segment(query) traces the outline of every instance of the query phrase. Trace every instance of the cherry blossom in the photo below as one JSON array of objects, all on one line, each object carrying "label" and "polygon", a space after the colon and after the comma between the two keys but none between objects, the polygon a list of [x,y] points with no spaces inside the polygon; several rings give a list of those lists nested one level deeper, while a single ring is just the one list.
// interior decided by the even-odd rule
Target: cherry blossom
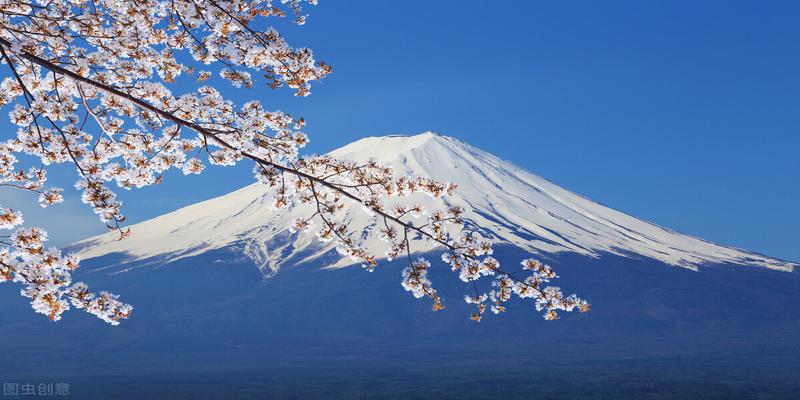
[{"label": "cherry blossom", "polygon": [[[118,192],[163,183],[165,172],[172,169],[188,174],[201,174],[207,166],[230,166],[244,161],[252,163],[255,177],[272,195],[271,205],[278,211],[292,204],[307,204],[313,212],[287,227],[293,231],[314,233],[321,241],[333,241],[339,253],[372,272],[380,259],[344,221],[344,212],[356,204],[373,218],[379,228],[373,233],[389,245],[383,256],[388,259],[405,258],[409,264],[402,272],[401,286],[417,298],[429,297],[434,311],[444,309],[443,301],[427,276],[432,263],[423,258],[412,259],[412,240],[429,240],[443,247],[443,260],[469,289],[466,301],[477,308],[470,318],[480,322],[488,301],[494,313],[504,312],[512,295],[532,301],[548,320],[558,318],[557,311],[589,310],[588,302],[544,284],[557,277],[550,268],[533,260],[524,260],[522,271],[506,272],[492,256],[492,243],[463,230],[463,208],[451,206],[428,210],[411,202],[412,194],[421,193],[443,200],[457,190],[457,184],[413,176],[398,176],[392,169],[373,161],[360,163],[323,156],[301,156],[301,150],[310,140],[303,130],[306,121],[280,111],[269,111],[258,100],[237,104],[207,82],[220,79],[243,91],[261,84],[274,88],[287,87],[303,98],[311,93],[311,84],[331,74],[332,67],[316,59],[310,49],[291,47],[273,26],[287,16],[299,26],[307,22],[304,6],[315,5],[317,0],[32,0],[0,0],[0,57],[7,76],[0,81],[0,106],[4,106],[17,131],[0,143],[0,184],[4,189],[34,191],[43,208],[63,202],[62,188],[45,187],[48,167],[65,163],[75,168],[81,198],[107,227],[124,238],[133,233],[123,225],[126,219]],[[79,266],[77,258],[43,246],[48,234],[39,228],[22,228],[23,216],[17,211],[0,207],[0,229],[14,230],[0,250],[0,280],[20,283],[34,310],[56,320],[71,307],[82,309],[113,325],[128,317],[133,309],[109,292],[91,293],[83,283],[71,283],[71,273]],[[176,81],[191,78],[196,89],[178,94]],[[37,160],[26,169],[18,165],[20,157]]]}]

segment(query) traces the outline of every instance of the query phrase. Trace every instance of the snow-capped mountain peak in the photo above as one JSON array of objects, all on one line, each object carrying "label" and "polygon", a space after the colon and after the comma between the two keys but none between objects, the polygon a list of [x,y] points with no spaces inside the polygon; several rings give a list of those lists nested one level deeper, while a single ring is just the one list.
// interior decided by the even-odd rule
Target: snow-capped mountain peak
[{"label": "snow-capped mountain peak", "polygon": [[[374,159],[394,168],[396,174],[410,174],[459,183],[459,187],[449,201],[465,208],[468,225],[478,227],[483,235],[498,243],[509,244],[534,254],[572,252],[596,258],[605,253],[634,257],[646,257],[672,265],[695,269],[700,265],[722,263],[791,271],[798,265],[745,251],[719,245],[669,230],[606,207],[562,188],[535,174],[458,140],[430,132],[412,136],[395,135],[365,138],[330,152],[332,156],[359,161]],[[291,233],[288,228],[294,219],[309,214],[301,205],[278,212],[272,210],[265,187],[253,184],[223,196],[195,204],[131,226],[132,236],[120,242],[114,233],[97,236],[75,244],[83,258],[91,258],[118,252],[127,253],[131,260],[158,258],[167,261],[235,245],[259,264],[265,273],[276,272],[287,259],[314,259],[330,252],[332,244],[319,243],[313,235]],[[352,224],[368,229],[373,221],[355,205],[346,215]],[[434,245],[420,241],[413,248],[420,252],[432,250]],[[347,266],[348,260],[333,261],[334,266]],[[383,246],[376,240],[367,244],[379,249]],[[427,200],[429,206],[435,206],[432,200]]]}]

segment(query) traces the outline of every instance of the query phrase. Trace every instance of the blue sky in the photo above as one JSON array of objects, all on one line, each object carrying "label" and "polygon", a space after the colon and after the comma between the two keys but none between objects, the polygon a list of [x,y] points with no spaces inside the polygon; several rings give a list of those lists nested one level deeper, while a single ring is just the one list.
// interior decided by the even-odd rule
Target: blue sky
[{"label": "blue sky", "polygon": [[[800,184],[800,2],[674,1],[582,1],[556,2],[414,1],[396,2],[365,0],[340,2],[321,0],[304,27],[283,26],[282,33],[295,46],[311,46],[319,58],[333,65],[335,73],[313,88],[311,97],[297,100],[286,90],[272,91],[260,85],[247,93],[227,89],[226,94],[261,99],[270,108],[304,116],[309,122],[310,152],[325,152],[365,136],[432,131],[459,138],[534,171],[567,188],[622,211],[688,234],[800,262],[800,214],[797,210]],[[199,177],[171,177],[160,187],[121,194],[133,223],[237,188],[253,181],[248,167],[209,170]],[[60,243],[104,230],[88,210],[80,207],[73,191],[64,208],[29,213],[28,221],[49,227]],[[20,204],[21,194],[1,193],[3,204]],[[63,180],[66,173],[53,175],[56,182]]]}]

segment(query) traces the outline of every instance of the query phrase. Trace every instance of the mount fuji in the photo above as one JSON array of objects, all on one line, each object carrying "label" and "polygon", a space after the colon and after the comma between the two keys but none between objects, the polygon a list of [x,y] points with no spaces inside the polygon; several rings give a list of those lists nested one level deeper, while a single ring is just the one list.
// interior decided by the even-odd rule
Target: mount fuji
[{"label": "mount fuji", "polygon": [[[131,226],[131,236],[119,242],[115,233],[88,238],[70,247],[84,259],[75,279],[118,294],[135,307],[133,317],[115,329],[75,311],[56,324],[41,319],[14,290],[0,290],[0,335],[8,345],[0,347],[0,377],[40,382],[45,372],[72,383],[79,398],[172,398],[175,393],[192,393],[193,398],[216,398],[215,393],[231,393],[230,381],[236,383],[236,398],[330,398],[333,386],[341,398],[380,397],[495,398],[596,398],[599,386],[612,398],[618,389],[637,398],[669,398],[670,390],[696,390],[697,398],[731,398],[733,393],[755,393],[766,398],[791,398],[800,391],[800,306],[800,276],[798,264],[702,240],[629,216],[564,189],[535,174],[453,138],[427,132],[415,136],[367,137],[329,153],[334,156],[359,161],[374,159],[393,168],[396,174],[414,174],[460,185],[448,201],[465,208],[467,225],[495,243],[494,257],[508,266],[532,255],[552,265],[560,276],[557,284],[593,303],[590,313],[563,315],[560,321],[545,321],[527,303],[512,301],[506,314],[490,315],[478,325],[466,318],[472,309],[462,300],[466,289],[444,263],[434,261],[429,274],[447,309],[433,313],[428,302],[415,299],[400,287],[402,261],[382,261],[372,274],[353,266],[329,245],[311,235],[289,231],[291,220],[311,214],[301,206],[273,212],[267,190],[259,183]],[[345,214],[352,227],[368,232],[374,221],[356,204]],[[419,239],[411,248],[436,260],[433,245]],[[367,237],[367,245],[381,255],[382,244]],[[716,381],[728,386],[710,387],[705,384],[712,374]],[[418,198],[423,205],[434,206],[434,199]]]},{"label": "mount fuji", "polygon": [[[730,264],[792,272],[796,264],[729,247],[719,245],[669,230],[611,209],[562,188],[539,176],[454,138],[426,132],[415,136],[393,136],[365,138],[331,152],[334,157],[362,162],[373,159],[393,168],[397,174],[429,177],[442,181],[454,181],[460,186],[449,201],[465,208],[467,225],[496,243],[510,245],[533,254],[547,255],[570,253],[596,258],[604,254],[650,258],[670,265],[693,269],[710,264]],[[347,258],[336,258],[332,243],[323,246],[311,235],[291,233],[288,228],[293,220],[310,215],[306,207],[293,207],[276,213],[269,205],[269,196],[262,184],[254,184],[223,196],[198,203],[132,226],[131,238],[119,242],[115,232],[91,238],[76,244],[82,258],[93,258],[113,253],[124,253],[126,263],[151,259],[164,263],[231,246],[239,246],[243,254],[251,258],[265,274],[273,274],[286,264],[311,261],[324,257],[331,266],[347,266]],[[373,225],[369,216],[354,207],[346,219],[350,224],[366,231]],[[434,249],[430,242],[414,244],[415,251],[424,252]],[[378,239],[365,243],[370,249],[384,247]],[[435,206],[429,199],[426,205]]]}]

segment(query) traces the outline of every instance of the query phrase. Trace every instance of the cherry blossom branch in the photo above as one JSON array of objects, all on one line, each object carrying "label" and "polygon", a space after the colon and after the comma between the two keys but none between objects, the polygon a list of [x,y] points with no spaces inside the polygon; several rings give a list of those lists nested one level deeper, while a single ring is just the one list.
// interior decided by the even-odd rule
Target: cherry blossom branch
[{"label": "cherry blossom branch", "polygon": [[[427,277],[428,260],[411,258],[410,232],[447,249],[442,257],[476,293],[464,299],[479,308],[471,318],[479,322],[490,297],[493,312],[502,312],[511,292],[522,298],[533,297],[547,319],[557,319],[556,310],[588,309],[588,304],[574,296],[564,297],[559,288],[540,286],[557,276],[547,267],[528,259],[523,262],[523,269],[531,273],[526,279],[504,272],[492,256],[491,244],[464,229],[459,206],[431,213],[425,224],[414,224],[406,216],[420,217],[424,211],[421,206],[385,208],[381,198],[421,192],[439,199],[456,187],[419,177],[394,177],[392,170],[372,161],[360,165],[328,157],[298,158],[298,150],[308,139],[300,130],[304,122],[280,112],[264,112],[259,102],[247,102],[239,112],[212,87],[200,86],[195,93],[177,97],[161,82],[173,82],[178,75],[195,71],[172,54],[186,48],[195,61],[207,64],[218,62],[225,66],[219,74],[236,86],[252,87],[251,74],[240,67],[265,73],[273,88],[285,83],[301,96],[309,94],[310,82],[331,73],[331,68],[314,60],[310,50],[290,48],[275,30],[258,31],[249,26],[256,16],[281,16],[285,14],[269,1],[161,0],[155,10],[152,4],[134,1],[123,8],[113,1],[99,0],[86,4],[54,0],[40,7],[29,8],[19,1],[0,7],[0,48],[18,83],[0,82],[8,93],[0,93],[0,106],[22,94],[28,107],[18,105],[9,115],[20,128],[16,139],[0,144],[0,179],[13,184],[30,180],[25,186],[38,188],[44,180],[43,172],[12,175],[13,152],[24,152],[41,157],[43,164],[72,162],[85,178],[77,186],[84,190],[83,198],[103,220],[121,222],[120,203],[103,182],[115,181],[123,189],[161,183],[163,171],[178,166],[185,174],[201,172],[204,167],[198,155],[204,151],[211,164],[232,165],[243,158],[254,161],[257,178],[275,190],[275,207],[287,207],[292,200],[316,205],[315,214],[295,221],[294,227],[308,231],[318,216],[324,227],[318,234],[322,240],[336,239],[336,249],[355,260],[365,262],[369,271],[376,266],[375,256],[361,246],[338,212],[349,201],[360,204],[367,213],[384,221],[378,237],[389,243],[388,259],[404,253],[410,266],[403,271],[403,286],[416,297],[431,297],[435,310],[444,307]],[[478,291],[478,278],[496,275],[490,295]],[[299,0],[281,1],[295,14],[297,24],[304,22]],[[82,130],[90,116],[97,122],[102,134],[95,136]],[[198,133],[194,140],[180,138],[182,128]],[[74,113],[79,103],[87,110],[82,123]],[[126,120],[133,120],[140,129],[123,129]],[[447,231],[450,225],[462,230],[456,238]],[[198,81],[206,80],[212,73],[200,70]],[[39,126],[38,118],[44,117],[53,128]],[[187,160],[188,153],[196,147],[197,155]],[[89,101],[99,101],[98,113]],[[276,132],[274,137],[265,133],[268,128]],[[73,46],[72,40],[81,40],[81,46]],[[155,70],[162,81],[152,78]],[[64,121],[63,129],[55,121]]]}]

